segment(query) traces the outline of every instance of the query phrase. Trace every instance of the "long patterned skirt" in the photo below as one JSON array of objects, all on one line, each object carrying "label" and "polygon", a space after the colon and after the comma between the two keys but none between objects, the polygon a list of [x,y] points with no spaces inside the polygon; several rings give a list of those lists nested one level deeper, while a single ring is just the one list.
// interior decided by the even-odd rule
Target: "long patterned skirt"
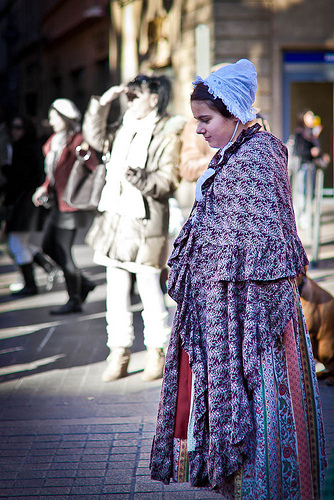
[{"label": "long patterned skirt", "polygon": [[[326,466],[326,451],[318,386],[315,374],[311,345],[299,302],[299,328],[295,329],[292,319],[286,327],[283,338],[283,342],[277,341],[273,347],[263,352],[260,361],[260,383],[254,393],[252,406],[255,425],[255,456],[245,461],[242,468],[234,475],[233,481],[214,489],[227,499],[264,500],[318,500]],[[180,360],[179,385],[173,453],[173,480],[179,482],[188,480],[188,451],[189,429],[185,420],[189,421],[191,394],[191,373],[186,355],[183,350]]]}]

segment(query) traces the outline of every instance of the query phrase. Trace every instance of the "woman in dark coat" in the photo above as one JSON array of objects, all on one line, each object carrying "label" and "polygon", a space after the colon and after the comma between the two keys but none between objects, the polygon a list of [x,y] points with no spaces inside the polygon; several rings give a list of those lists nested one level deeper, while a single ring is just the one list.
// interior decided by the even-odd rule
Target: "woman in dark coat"
[{"label": "woman in dark coat", "polygon": [[12,149],[13,147],[12,164],[4,168],[6,180],[5,195],[3,206],[6,213],[6,231],[8,235],[8,244],[10,252],[23,275],[25,286],[13,295],[20,296],[34,295],[38,292],[33,271],[33,263],[35,262],[40,265],[49,273],[53,272],[55,268],[41,253],[38,248],[29,241],[31,232],[37,229],[40,210],[35,207],[31,199],[36,187],[44,180],[44,174],[42,154],[37,141],[35,127],[29,118],[21,116],[16,116],[11,123]]}]

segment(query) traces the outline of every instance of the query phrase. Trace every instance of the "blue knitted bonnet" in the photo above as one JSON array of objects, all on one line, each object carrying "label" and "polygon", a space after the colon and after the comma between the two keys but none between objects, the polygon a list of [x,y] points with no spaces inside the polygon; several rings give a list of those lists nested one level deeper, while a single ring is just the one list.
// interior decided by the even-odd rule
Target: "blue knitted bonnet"
[{"label": "blue knitted bonnet", "polygon": [[196,76],[193,85],[203,83],[208,87],[208,91],[215,98],[221,99],[226,106],[229,112],[240,120],[244,124],[254,119],[256,115],[256,110],[251,106],[254,102],[257,89],[257,73],[253,63],[246,59],[241,59],[235,63],[224,66],[211,74],[203,80],[200,76]]}]

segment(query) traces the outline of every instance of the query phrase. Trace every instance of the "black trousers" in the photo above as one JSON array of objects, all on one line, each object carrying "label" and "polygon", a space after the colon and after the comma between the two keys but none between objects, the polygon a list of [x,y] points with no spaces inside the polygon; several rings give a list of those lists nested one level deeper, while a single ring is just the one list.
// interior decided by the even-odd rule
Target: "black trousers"
[{"label": "black trousers", "polygon": [[50,256],[55,261],[65,274],[71,274],[76,275],[79,271],[73,259],[72,250],[77,230],[75,229],[67,229],[59,228],[50,223],[46,229],[43,239],[42,248],[43,252]]},{"label": "black trousers", "polygon": [[81,301],[83,278],[73,259],[72,250],[77,230],[78,229],[69,229],[57,227],[50,221],[45,231],[42,246],[43,252],[53,259],[56,263],[63,271],[67,290],[70,300],[80,304]]},{"label": "black trousers", "polygon": [[63,213],[58,210],[58,207],[54,207],[51,211],[49,218],[48,224],[45,231],[42,246],[43,252],[52,258],[63,271],[69,297],[72,301],[81,302],[85,300],[88,294],[94,287],[94,283],[81,273],[73,259],[72,250],[77,232],[77,228],[84,227],[87,223],[87,214],[83,212],[67,212]]}]

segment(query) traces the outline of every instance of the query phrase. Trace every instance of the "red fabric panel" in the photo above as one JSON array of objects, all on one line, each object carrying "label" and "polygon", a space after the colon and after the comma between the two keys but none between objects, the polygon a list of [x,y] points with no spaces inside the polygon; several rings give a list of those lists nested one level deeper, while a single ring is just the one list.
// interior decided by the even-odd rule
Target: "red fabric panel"
[{"label": "red fabric panel", "polygon": [[181,349],[179,369],[178,392],[177,401],[176,418],[174,434],[174,438],[187,439],[187,434],[190,409],[191,397],[192,373],[189,364],[189,357],[185,351]]}]

